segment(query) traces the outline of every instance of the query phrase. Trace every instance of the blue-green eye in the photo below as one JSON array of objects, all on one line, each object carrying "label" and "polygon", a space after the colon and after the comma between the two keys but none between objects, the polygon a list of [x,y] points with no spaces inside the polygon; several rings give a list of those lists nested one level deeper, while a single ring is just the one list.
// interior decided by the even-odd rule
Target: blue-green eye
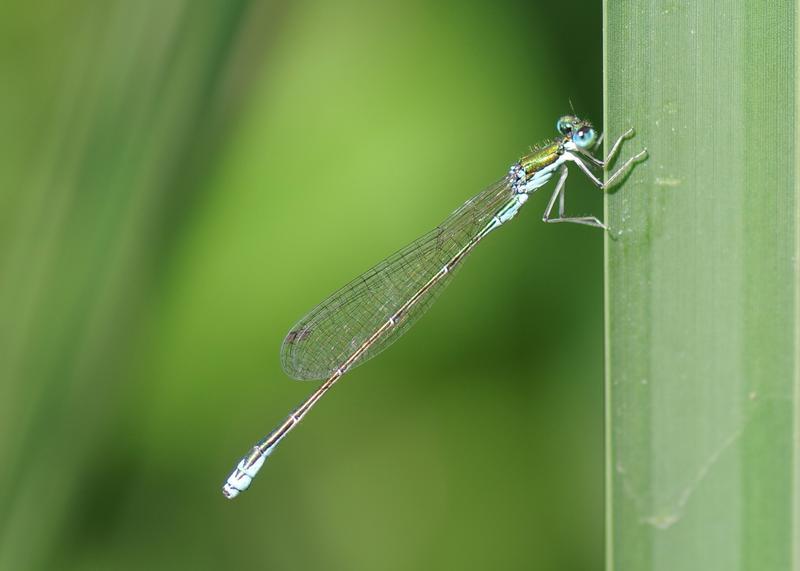
[{"label": "blue-green eye", "polygon": [[556,126],[558,132],[565,136],[571,134],[574,126],[573,123],[573,118],[569,116],[564,116],[559,119]]},{"label": "blue-green eye", "polygon": [[584,149],[588,149],[593,146],[597,136],[595,130],[590,127],[583,127],[573,134],[572,139],[576,145]]}]

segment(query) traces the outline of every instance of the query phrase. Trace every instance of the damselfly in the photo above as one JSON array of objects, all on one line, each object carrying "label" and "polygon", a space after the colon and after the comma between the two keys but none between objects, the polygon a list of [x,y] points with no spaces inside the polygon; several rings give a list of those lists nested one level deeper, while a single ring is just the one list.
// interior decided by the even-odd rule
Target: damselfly
[{"label": "damselfly", "polygon": [[[425,311],[448,282],[460,264],[482,239],[514,217],[532,193],[558,173],[557,183],[544,212],[543,221],[551,223],[569,222],[607,229],[595,216],[565,217],[565,185],[568,174],[567,164],[572,161],[599,189],[605,189],[618,182],[634,163],[646,157],[646,149],[629,159],[603,182],[593,172],[593,168],[602,169],[615,157],[624,139],[634,135],[631,128],[614,142],[604,161],[594,157],[592,153],[602,139],[588,121],[569,115],[560,118],[557,123],[558,137],[532,150],[511,167],[507,175],[465,203],[436,228],[375,266],[330,296],[296,324],[285,337],[281,350],[281,362],[286,373],[297,379],[325,379],[322,384],[272,432],[256,444],[241,460],[225,482],[222,493],[230,499],[247,489],[266,459],[280,442],[305,416],[322,397],[347,371],[375,356],[399,338]],[[558,200],[558,216],[551,215]]]}]

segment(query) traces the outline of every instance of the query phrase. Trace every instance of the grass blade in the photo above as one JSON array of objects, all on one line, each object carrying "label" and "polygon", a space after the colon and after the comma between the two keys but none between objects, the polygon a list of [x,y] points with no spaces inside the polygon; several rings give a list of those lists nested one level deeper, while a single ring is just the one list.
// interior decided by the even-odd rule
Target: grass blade
[{"label": "grass blade", "polygon": [[607,133],[612,137],[634,125],[638,137],[627,143],[622,159],[646,145],[651,157],[630,175],[623,191],[608,196],[607,217],[615,237],[606,243],[608,445],[607,452],[607,568],[615,571],[797,569],[798,472],[798,244],[796,3],[778,2],[765,7],[742,2],[688,3],[652,0],[643,3],[605,2],[605,90]]}]

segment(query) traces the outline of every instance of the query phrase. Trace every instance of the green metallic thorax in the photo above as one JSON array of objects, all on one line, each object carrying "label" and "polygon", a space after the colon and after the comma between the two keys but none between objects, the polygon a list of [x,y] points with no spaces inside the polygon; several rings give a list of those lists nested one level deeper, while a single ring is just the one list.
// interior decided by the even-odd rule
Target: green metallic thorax
[{"label": "green metallic thorax", "polygon": [[523,156],[520,160],[520,164],[524,169],[526,174],[530,175],[550,165],[556,161],[562,152],[561,146],[562,144],[562,139],[558,139],[541,147],[535,148],[529,153]]}]

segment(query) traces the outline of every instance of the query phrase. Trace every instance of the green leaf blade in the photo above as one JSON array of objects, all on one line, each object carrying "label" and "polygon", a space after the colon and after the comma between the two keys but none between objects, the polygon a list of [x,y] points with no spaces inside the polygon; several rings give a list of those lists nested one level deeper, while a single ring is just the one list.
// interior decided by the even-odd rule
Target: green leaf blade
[{"label": "green leaf blade", "polygon": [[696,4],[654,1],[639,3],[606,3],[606,118],[608,135],[612,138],[633,125],[638,136],[626,144],[622,159],[646,145],[651,156],[630,175],[623,189],[608,196],[607,217],[613,236],[606,248],[608,443],[608,568],[616,570],[719,569],[795,569],[797,530],[798,207],[796,113],[796,5],[788,1],[764,7],[728,1]]}]

